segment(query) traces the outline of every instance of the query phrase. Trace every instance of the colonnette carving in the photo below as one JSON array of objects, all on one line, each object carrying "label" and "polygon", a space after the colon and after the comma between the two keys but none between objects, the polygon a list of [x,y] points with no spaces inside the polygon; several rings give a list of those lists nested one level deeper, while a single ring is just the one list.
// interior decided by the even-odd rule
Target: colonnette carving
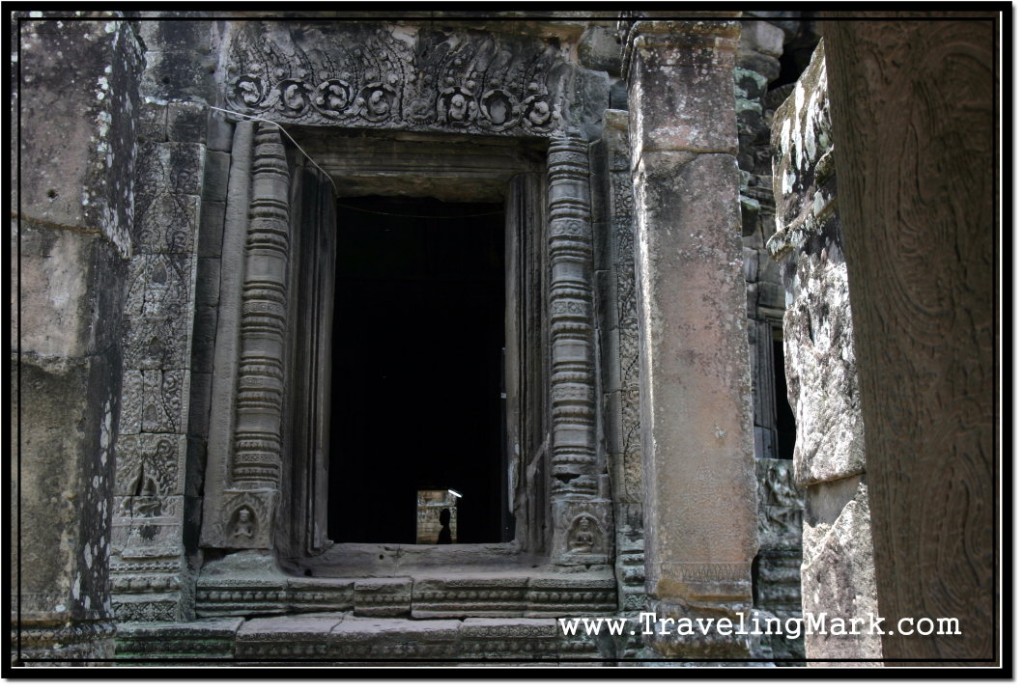
[{"label": "colonnette carving", "polygon": [[549,149],[549,202],[548,245],[551,276],[549,301],[550,307],[552,439],[552,493],[555,504],[555,558],[564,563],[607,562],[611,513],[607,470],[599,468],[596,441],[596,372],[594,356],[594,321],[591,279],[593,258],[589,150],[585,141],[572,137],[554,140]]},{"label": "colonnette carving", "polygon": [[443,128],[472,132],[546,135],[564,129],[564,84],[568,70],[563,49],[557,41],[450,30],[353,24],[290,30],[272,23],[249,22],[239,27],[229,46],[226,97],[230,108],[285,121],[365,127]]}]

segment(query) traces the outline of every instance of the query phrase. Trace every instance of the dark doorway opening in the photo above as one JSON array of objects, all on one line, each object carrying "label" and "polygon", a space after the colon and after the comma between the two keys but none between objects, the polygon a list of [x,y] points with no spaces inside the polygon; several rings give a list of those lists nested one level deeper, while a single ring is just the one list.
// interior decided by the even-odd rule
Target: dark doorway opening
[{"label": "dark doorway opening", "polygon": [[784,351],[784,343],[780,340],[773,340],[773,357],[777,443],[776,457],[783,459],[793,459],[796,437],[796,428],[795,417],[789,403],[786,382]]},{"label": "dark doorway opening", "polygon": [[462,495],[458,502],[458,543],[500,542],[505,499],[502,484],[504,468],[502,389],[505,306],[504,214],[501,203],[445,203],[437,200],[388,197],[340,198],[332,364],[331,458],[329,471],[328,534],[336,542],[416,542],[417,491],[427,489],[452,489]]}]

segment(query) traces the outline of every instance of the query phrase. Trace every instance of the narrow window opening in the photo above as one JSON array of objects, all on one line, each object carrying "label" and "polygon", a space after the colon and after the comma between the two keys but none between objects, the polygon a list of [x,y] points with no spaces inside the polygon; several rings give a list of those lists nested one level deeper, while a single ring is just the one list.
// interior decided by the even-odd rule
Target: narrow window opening
[{"label": "narrow window opening", "polygon": [[777,458],[792,459],[795,447],[796,435],[796,427],[795,418],[788,399],[785,370],[784,347],[782,340],[772,339],[774,379],[775,389],[774,393],[775,399],[777,446]]},{"label": "narrow window opening", "polygon": [[505,334],[505,298],[504,215],[501,203],[449,203],[427,198],[363,197],[338,200],[338,239],[332,355],[331,436],[328,507],[328,535],[335,542],[417,543],[417,493],[426,490],[454,490],[459,494],[457,543],[501,542],[503,517],[508,510],[502,485],[504,465],[502,406]]}]

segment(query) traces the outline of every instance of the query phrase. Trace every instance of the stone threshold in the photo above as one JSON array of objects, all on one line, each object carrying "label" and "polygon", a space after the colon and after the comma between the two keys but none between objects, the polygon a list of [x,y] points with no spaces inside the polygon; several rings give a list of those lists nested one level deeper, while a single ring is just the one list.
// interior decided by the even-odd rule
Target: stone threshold
[{"label": "stone threshold", "polygon": [[279,568],[269,555],[251,553],[234,555],[204,566],[196,585],[196,613],[199,618],[347,612],[360,617],[407,617],[411,619],[438,619],[472,617],[540,618],[613,614],[618,609],[616,581],[611,568],[604,566],[570,572],[560,571],[547,566],[516,564],[425,566],[404,569],[391,577],[381,575],[318,577],[292,575]]},{"label": "stone threshold", "polygon": [[191,622],[127,623],[118,626],[115,657],[125,664],[260,664],[361,664],[384,665],[409,663],[450,664],[502,661],[567,663],[600,660],[609,652],[584,635],[563,636],[556,619],[500,618],[439,619],[426,621],[395,618],[362,617],[348,613],[251,618],[219,618]]}]

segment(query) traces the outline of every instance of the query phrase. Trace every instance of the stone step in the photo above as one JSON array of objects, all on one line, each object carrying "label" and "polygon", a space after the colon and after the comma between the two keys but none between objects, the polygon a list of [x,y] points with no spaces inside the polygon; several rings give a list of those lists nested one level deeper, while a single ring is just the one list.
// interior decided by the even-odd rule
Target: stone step
[{"label": "stone step", "polygon": [[167,663],[177,660],[189,664],[217,664],[232,659],[235,663],[270,664],[276,663],[337,664],[424,662],[457,664],[483,661],[568,663],[600,660],[604,657],[595,641],[585,635],[567,636],[561,634],[556,619],[522,618],[482,618],[422,620],[359,616],[346,614],[312,614],[244,619],[239,617],[168,623],[126,623],[118,627],[115,656],[126,664]]}]

